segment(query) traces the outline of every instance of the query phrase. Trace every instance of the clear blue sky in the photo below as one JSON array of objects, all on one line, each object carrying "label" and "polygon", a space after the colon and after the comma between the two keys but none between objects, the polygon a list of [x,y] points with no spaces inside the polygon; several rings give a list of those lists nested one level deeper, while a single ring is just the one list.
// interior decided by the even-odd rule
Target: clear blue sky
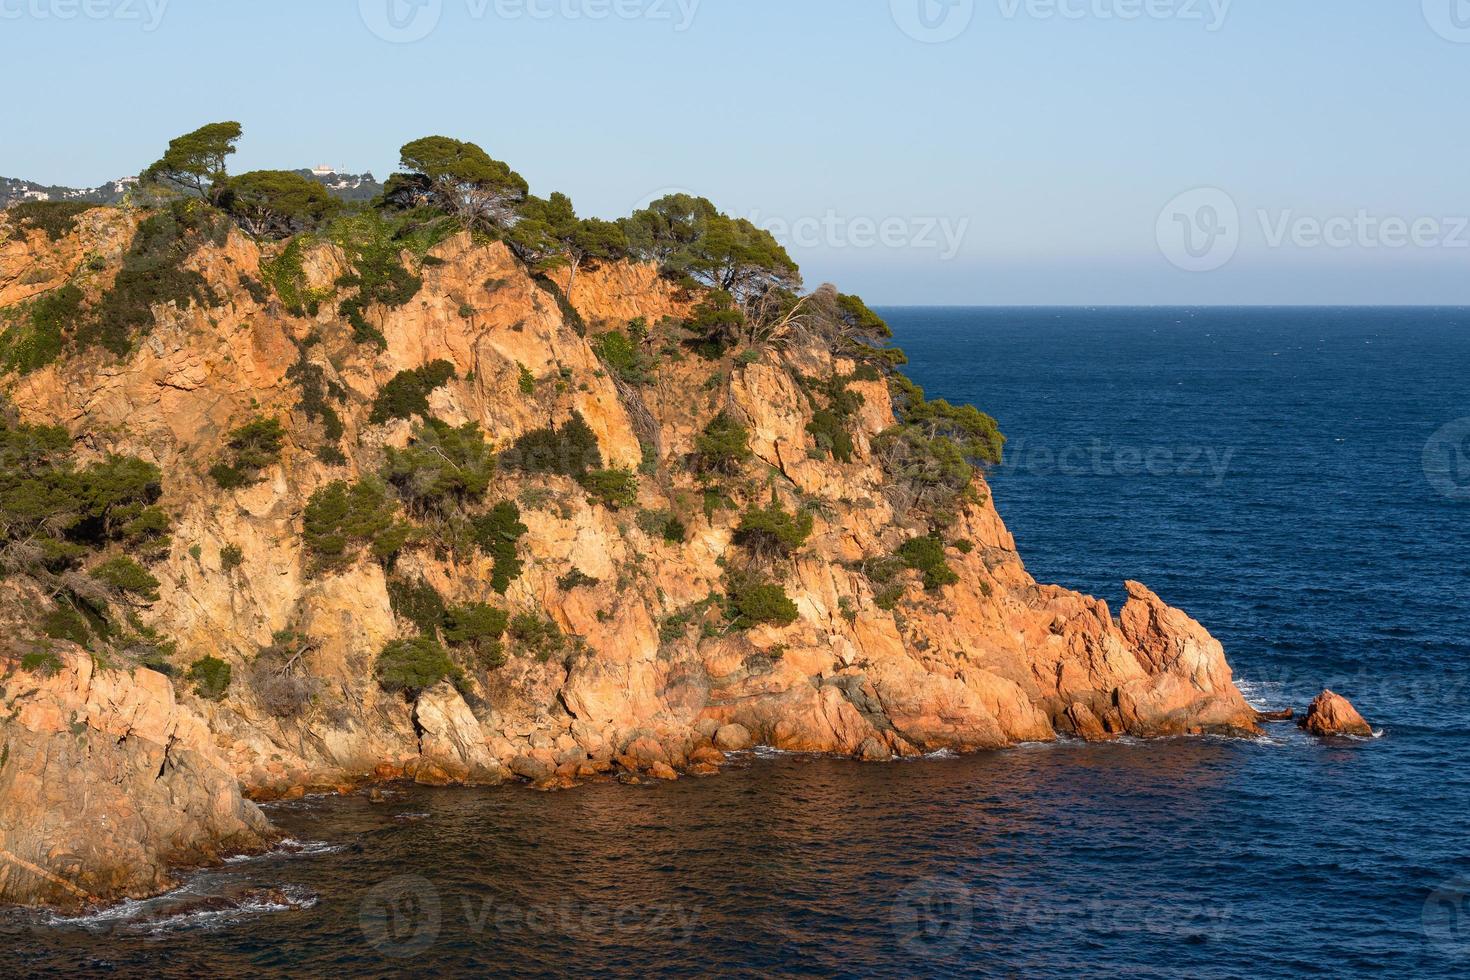
[{"label": "clear blue sky", "polygon": [[[474,140],[524,173],[538,193],[566,190],[584,213],[616,217],[668,187],[699,191],[734,213],[803,227],[792,249],[812,285],[830,279],[876,303],[1470,303],[1470,233],[1452,219],[1470,215],[1469,32],[1448,18],[1456,1],[1370,0],[1233,0],[1120,0],[923,0],[930,18],[918,19],[920,0],[218,0],[0,0],[0,53],[14,84],[0,114],[0,175],[85,185],[140,170],[172,136],[214,119],[237,118],[247,130],[233,169],[333,164],[386,176],[403,141],[434,132]],[[1183,272],[1160,247],[1160,214],[1177,194],[1199,187],[1221,188],[1239,211],[1239,251],[1212,272]],[[1358,214],[1420,223],[1422,244],[1387,249],[1375,231],[1354,230],[1339,248],[1311,244],[1310,222]],[[409,33],[437,25],[412,44],[381,40],[390,1]],[[1269,228],[1306,218],[1308,236],[1273,245]],[[1221,225],[1190,207],[1200,235]],[[925,22],[952,41],[921,42]],[[886,222],[888,242],[863,241]]]}]

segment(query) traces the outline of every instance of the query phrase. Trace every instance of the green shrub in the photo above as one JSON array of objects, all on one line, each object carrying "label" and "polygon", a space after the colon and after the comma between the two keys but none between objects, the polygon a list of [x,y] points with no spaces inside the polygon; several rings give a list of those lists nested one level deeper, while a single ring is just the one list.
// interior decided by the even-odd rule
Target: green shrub
[{"label": "green shrub", "polygon": [[195,692],[199,697],[213,701],[223,701],[232,679],[232,667],[227,661],[211,656],[195,661],[186,674],[186,679],[193,682]]},{"label": "green shrub", "polygon": [[385,385],[375,399],[370,417],[371,424],[381,424],[393,419],[407,419],[417,415],[427,416],[429,411],[428,395],[457,376],[453,365],[443,360],[436,360],[418,368],[400,372]]},{"label": "green shrub", "polygon": [[421,512],[445,512],[451,504],[469,504],[484,498],[495,472],[496,459],[478,424],[471,422],[455,428],[437,419],[431,419],[417,429],[409,446],[401,451],[388,446],[382,474],[411,509]]},{"label": "green shrub", "polygon": [[593,499],[614,510],[634,506],[637,502],[639,486],[638,478],[631,470],[617,468],[592,470],[578,477],[578,481]]},{"label": "green shrub", "polygon": [[952,543],[954,547],[963,554],[971,554],[974,550],[975,546],[973,542],[967,539],[959,539]]},{"label": "green shrub", "polygon": [[584,573],[579,569],[574,569],[570,572],[557,578],[558,587],[565,592],[571,592],[581,588],[591,588],[600,585],[600,580]]},{"label": "green shrub", "polygon": [[926,590],[935,591],[959,581],[959,577],[948,564],[943,541],[933,535],[914,538],[906,542],[899,550],[897,555],[907,567],[922,572]]},{"label": "green shrub", "polygon": [[644,385],[652,383],[653,362],[629,337],[620,330],[614,330],[603,334],[593,342],[593,348],[614,375],[631,384]]},{"label": "green shrub", "polygon": [[701,470],[735,473],[754,455],[749,445],[749,430],[726,412],[722,412],[713,419],[696,440],[695,449],[696,462]]},{"label": "green shrub", "polygon": [[353,562],[361,548],[369,548],[376,559],[387,562],[394,558],[411,537],[413,528],[397,519],[394,505],[381,482],[370,477],[353,484],[336,481],[317,490],[310,499],[305,511],[304,528],[305,543],[314,560],[313,572],[340,570]]},{"label": "green shrub", "polygon": [[91,639],[91,633],[84,618],[73,605],[64,601],[59,601],[55,610],[47,614],[42,621],[42,628],[46,635],[55,639],[66,640],[83,647],[89,646]]},{"label": "green shrub", "polygon": [[160,597],[158,591],[159,581],[134,560],[125,556],[118,556],[104,562],[93,569],[90,574],[96,580],[123,594],[136,596],[148,602],[157,602]]},{"label": "green shrub", "polygon": [[510,621],[509,634],[522,650],[545,662],[565,647],[565,637],[555,623],[546,618],[526,611],[517,615]]},{"label": "green shrub", "polygon": [[523,566],[517,555],[518,541],[530,530],[521,522],[519,509],[514,503],[502,502],[474,521],[474,533],[476,542],[480,549],[493,559],[492,588],[503,596],[508,590],[512,582],[520,577]]},{"label": "green shrub", "polygon": [[306,345],[301,345],[297,360],[287,372],[287,377],[301,386],[302,396],[299,406],[310,422],[321,423],[326,440],[335,447],[346,431],[338,412],[328,403],[327,398],[331,396],[341,400],[345,394],[339,387],[328,382],[323,368],[309,360]]},{"label": "green shrub", "polygon": [[259,417],[232,432],[227,445],[232,457],[229,462],[216,464],[210,471],[210,475],[222,489],[232,489],[258,482],[261,471],[279,461],[285,438],[285,430],[277,418]]},{"label": "green shrub", "polygon": [[448,610],[442,598],[433,586],[421,579],[411,580],[394,576],[388,579],[387,588],[393,612],[400,618],[413,624],[423,636],[436,637],[440,628],[444,625]]},{"label": "green shrub", "polygon": [[786,511],[778,500],[773,499],[766,508],[747,508],[734,537],[734,542],[761,557],[788,557],[806,542],[813,530],[814,518],[810,513],[803,511],[795,513]]},{"label": "green shrub", "polygon": [[111,289],[104,293],[89,318],[78,331],[78,343],[102,347],[120,356],[129,353],[137,337],[146,333],[152,328],[154,307],[172,303],[183,309],[193,301],[207,307],[216,300],[202,274],[184,267],[184,263],[205,239],[218,239],[221,227],[227,229],[227,219],[199,200],[176,201],[170,207],[146,218],[139,226]]},{"label": "green shrub", "polygon": [[852,461],[854,450],[854,442],[843,421],[835,412],[827,409],[816,410],[806,430],[813,435],[817,448],[824,456],[829,455],[838,462],[847,463]]},{"label": "green shrub", "polygon": [[747,629],[757,625],[766,624],[784,627],[795,623],[799,617],[799,612],[795,604],[779,584],[754,579],[732,584],[728,595],[727,614],[733,626],[738,629]]},{"label": "green shrub", "polygon": [[596,437],[579,412],[574,411],[568,421],[561,426],[527,432],[516,440],[510,448],[501,454],[501,463],[510,470],[532,473],[544,473],[575,477],[602,466],[602,459]]},{"label": "green shrub", "polygon": [[640,528],[651,537],[673,544],[682,544],[687,534],[687,527],[673,512],[662,510],[642,510],[638,515],[637,521]]},{"label": "green shrub", "polygon": [[61,671],[63,664],[61,660],[55,653],[47,650],[28,652],[22,656],[20,664],[22,670],[48,677],[53,676]]},{"label": "green shrub", "polygon": [[82,301],[84,297],[80,287],[68,284],[38,298],[30,309],[23,323],[7,331],[3,339],[3,364],[6,369],[26,374],[52,363],[60,356],[83,317]]},{"label": "green shrub", "polygon": [[1005,442],[994,419],[970,405],[954,406],[944,401],[928,401],[920,388],[899,374],[889,381],[899,423],[877,437],[874,448],[884,461],[889,480],[886,490],[900,512],[916,506],[929,513],[935,526],[943,527],[953,523],[962,502],[970,498],[976,465],[1000,463]]},{"label": "green shrub", "polygon": [[396,640],[386,645],[376,661],[375,674],[381,688],[387,692],[414,695],[434,686],[445,679],[459,680],[461,673],[442,646],[431,637],[421,636],[410,639]]},{"label": "green shrub", "polygon": [[305,272],[303,259],[306,249],[316,243],[317,239],[309,234],[295,236],[274,259],[262,261],[260,268],[262,277],[273,289],[292,316],[317,316],[321,304],[330,294],[329,290],[313,289],[309,286]]},{"label": "green shrub", "polygon": [[43,231],[51,241],[57,241],[76,230],[78,216],[97,207],[94,203],[74,201],[47,201],[25,201],[8,208],[8,215],[14,223],[17,230],[34,229]]},{"label": "green shrub", "polygon": [[220,553],[221,569],[227,574],[244,564],[243,550],[236,544],[227,544],[221,548]]},{"label": "green shrub", "polygon": [[381,349],[386,347],[386,341],[380,329],[366,319],[366,310],[375,305],[393,309],[405,305],[417,295],[424,283],[403,265],[401,254],[403,243],[394,237],[394,228],[377,213],[368,211],[341,222],[336,228],[335,239],[348,255],[353,270],[339,279],[337,285],[342,288],[357,288],[357,294],[339,304],[339,312],[354,329],[354,338],[360,343],[372,342]]},{"label": "green shrub", "polygon": [[481,666],[488,670],[494,670],[504,666],[506,659],[501,639],[510,624],[507,612],[483,603],[451,607],[445,619],[444,638],[451,645],[468,649],[473,652]]},{"label": "green shrub", "polygon": [[519,371],[518,386],[522,394],[527,395],[534,395],[536,390],[536,381],[535,377],[524,364],[518,364]]}]

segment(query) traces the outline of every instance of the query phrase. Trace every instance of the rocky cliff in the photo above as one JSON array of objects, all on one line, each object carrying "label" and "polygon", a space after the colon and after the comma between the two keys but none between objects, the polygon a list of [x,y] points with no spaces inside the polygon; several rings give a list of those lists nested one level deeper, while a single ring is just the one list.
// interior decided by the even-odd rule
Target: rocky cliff
[{"label": "rocky cliff", "polygon": [[[1116,618],[1104,602],[1031,579],[979,475],[941,534],[896,493],[881,441],[896,425],[893,384],[798,330],[749,349],[702,357],[677,343],[677,328],[701,299],[644,265],[619,261],[536,279],[503,244],[456,234],[400,261],[422,283],[405,302],[345,307],[321,297],[351,295],[353,255],[332,241],[263,245],[231,228],[196,246],[182,261],[204,286],[195,300],[154,306],[151,326],[123,356],[90,347],[2,378],[18,424],[64,426],[80,464],[119,455],[157,465],[171,537],[147,567],[157,587],[125,614],[142,635],[168,638],[136,657],[102,628],[46,631],[38,624],[60,595],[17,573],[4,580],[0,754],[0,901],[73,905],[164,888],[169,868],[264,844],[271,829],[250,801],[390,779],[487,785],[516,777],[547,789],[617,773],[626,780],[715,772],[727,752],[755,744],[881,760],[946,750],[972,751],[1054,739],[1256,732],[1257,716],[1236,690],[1221,646],[1200,625],[1135,582]],[[414,447],[445,457],[434,479],[463,474],[424,428],[477,425],[498,451],[581,418],[605,469],[638,475],[611,494],[556,468],[500,465],[482,495],[471,491],[447,511],[413,507],[430,492],[414,470],[400,487],[408,540],[385,555],[349,552],[326,567],[308,538],[309,509],[338,481],[353,487]],[[53,238],[40,229],[0,226],[0,312],[15,329],[49,294],[73,286],[88,304],[114,289],[145,214],[98,208]],[[394,643],[439,636],[454,663],[423,687],[386,682],[382,656]],[[453,645],[443,610],[490,605],[513,618],[511,629],[481,639],[480,656]],[[261,418],[280,422],[280,445],[234,480],[211,479],[211,469],[241,454],[239,429]],[[760,549],[740,530],[753,507],[810,521],[793,548]],[[732,577],[755,575],[784,595],[795,613],[763,616],[731,609]],[[717,472],[698,464],[701,441],[718,418],[738,427],[750,454]],[[461,541],[495,503],[516,504],[513,579],[504,546]],[[445,362],[413,411],[385,411],[384,395],[433,362]],[[822,452],[820,414],[834,389],[845,391],[844,450]],[[925,567],[893,558],[924,533],[941,553]],[[343,320],[346,307],[382,338],[377,344]],[[631,339],[633,369],[605,338]]]}]

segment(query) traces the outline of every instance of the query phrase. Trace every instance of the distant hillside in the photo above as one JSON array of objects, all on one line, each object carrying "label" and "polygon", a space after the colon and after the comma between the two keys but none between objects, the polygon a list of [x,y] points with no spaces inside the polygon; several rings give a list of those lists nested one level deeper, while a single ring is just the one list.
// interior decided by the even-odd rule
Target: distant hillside
[{"label": "distant hillside", "polygon": [[0,177],[0,208],[25,200],[74,200],[94,202],[100,204],[114,204],[120,201],[135,178],[124,178],[93,188],[82,189],[51,185],[45,185],[23,179]]},{"label": "distant hillside", "polygon": [[[91,188],[75,188],[56,185],[46,185],[25,179],[0,177],[0,209],[25,200],[68,200],[92,202],[99,204],[118,204],[135,181],[136,177],[125,177]],[[322,182],[333,195],[347,201],[366,201],[376,197],[383,189],[370,172],[358,175],[340,173],[319,168],[296,170],[298,174]]]}]

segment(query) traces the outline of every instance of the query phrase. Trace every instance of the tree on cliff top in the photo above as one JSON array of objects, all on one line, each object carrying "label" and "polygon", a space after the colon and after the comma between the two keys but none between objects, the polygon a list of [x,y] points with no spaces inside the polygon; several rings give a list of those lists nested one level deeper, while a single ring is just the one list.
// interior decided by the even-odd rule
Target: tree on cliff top
[{"label": "tree on cliff top", "polygon": [[556,191],[548,200],[530,196],[519,209],[518,219],[508,233],[508,241],[522,259],[543,269],[566,267],[570,269],[569,292],[582,265],[588,261],[611,261],[627,254],[628,244],[623,228],[616,223],[597,219],[579,219],[568,195]]},{"label": "tree on cliff top", "polygon": [[141,173],[143,183],[161,183],[197,193],[200,197],[215,202],[227,179],[226,157],[236,152],[235,144],[242,135],[242,128],[238,122],[216,122],[172,140],[163,156]]},{"label": "tree on cliff top", "polygon": [[430,136],[410,142],[401,148],[401,165],[406,172],[393,175],[385,189],[384,200],[391,206],[401,207],[432,206],[457,217],[466,228],[503,227],[513,223],[517,205],[525,199],[529,189],[528,183],[505,163],[492,158],[478,145],[441,136]]},{"label": "tree on cliff top", "polygon": [[229,180],[221,190],[220,205],[232,214],[247,232],[258,237],[284,238],[316,227],[340,209],[340,204],[320,182],[306,178],[292,171],[252,171]]}]

